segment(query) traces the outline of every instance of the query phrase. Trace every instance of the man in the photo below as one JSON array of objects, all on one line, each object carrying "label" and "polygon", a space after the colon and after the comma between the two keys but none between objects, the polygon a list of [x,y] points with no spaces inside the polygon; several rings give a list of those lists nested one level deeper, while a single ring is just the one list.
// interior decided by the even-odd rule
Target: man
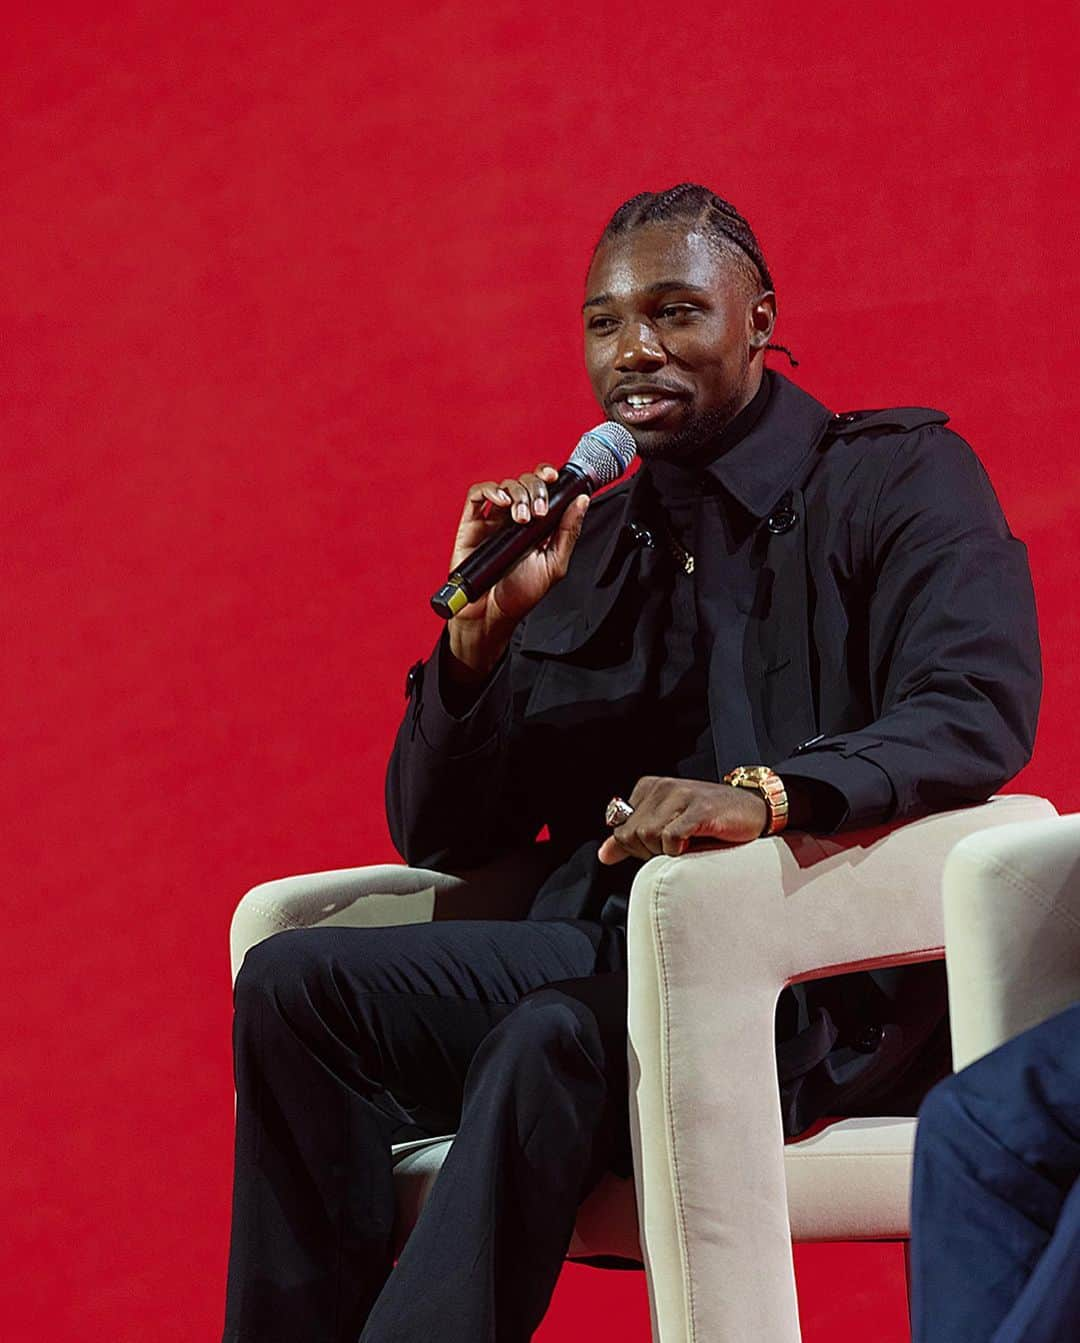
[{"label": "man", "polygon": [[[831,412],[763,364],[777,314],[772,278],[749,224],[704,187],[686,185],[633,198],[612,217],[591,260],[584,305],[586,363],[600,406],[632,431],[645,466],[629,483],[566,511],[549,543],[452,620],[427,662],[416,664],[386,786],[391,833],[409,863],[458,871],[531,843],[546,824],[551,869],[524,920],[281,933],[249,951],[236,985],[237,1150],[226,1340],[526,1340],[537,1327],[555,1285],[580,1202],[608,1168],[628,1176],[625,913],[634,868],[652,855],[704,843],[746,843],[788,827],[827,831],[984,799],[1029,758],[1039,697],[1038,647],[1028,566],[975,457],[936,411]],[[786,1130],[877,1103],[912,1107],[947,1065],[940,972],[922,967],[889,974],[848,976],[784,996],[777,1022]],[[389,1260],[393,1205],[389,1143],[414,1131],[458,1134],[417,1225],[392,1274]],[[453,552],[455,565],[494,529],[544,514],[553,467],[470,488]]]},{"label": "man", "polygon": [[1080,1002],[1018,1036],[934,1087],[921,1108],[916,1144],[912,1210],[912,1336],[916,1343],[1073,1343],[1080,1332]]}]

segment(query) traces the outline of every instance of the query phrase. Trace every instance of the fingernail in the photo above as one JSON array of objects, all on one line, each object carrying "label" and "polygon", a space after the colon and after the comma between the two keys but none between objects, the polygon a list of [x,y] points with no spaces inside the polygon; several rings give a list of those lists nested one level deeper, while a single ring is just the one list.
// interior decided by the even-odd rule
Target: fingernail
[{"label": "fingernail", "polygon": [[524,503],[519,503],[514,506],[513,515],[517,520],[526,521],[529,519],[530,513],[528,505]]},{"label": "fingernail", "polygon": [[504,490],[497,490],[497,496],[500,502],[505,503],[510,503],[510,495]]},{"label": "fingernail", "polygon": [[537,515],[541,516],[547,513],[548,509],[548,505],[546,499],[542,498],[537,498],[534,503],[534,510]]}]

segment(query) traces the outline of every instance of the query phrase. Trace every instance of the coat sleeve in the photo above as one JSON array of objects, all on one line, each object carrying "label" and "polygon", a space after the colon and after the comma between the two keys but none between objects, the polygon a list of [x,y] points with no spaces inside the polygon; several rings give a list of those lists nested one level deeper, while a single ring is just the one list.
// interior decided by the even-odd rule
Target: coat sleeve
[{"label": "coat sleeve", "polygon": [[968,445],[951,431],[935,426],[904,437],[891,453],[868,524],[864,562],[871,581],[868,648],[876,718],[863,729],[816,740],[773,767],[783,776],[828,783],[843,796],[847,808],[838,825],[867,825],[986,799],[1025,764],[1032,753],[1041,689],[1041,662],[1033,591],[1024,545],[1011,534],[985,471]]},{"label": "coat sleeve", "polygon": [[386,807],[391,836],[399,853],[411,865],[450,871],[477,866],[505,850],[532,842],[543,823],[540,763],[520,761],[520,723],[515,718],[515,701],[527,696],[529,667],[516,654],[518,636],[475,700],[463,711],[451,698],[445,668],[448,646],[445,631],[430,658],[411,669],[409,680],[409,703],[393,748],[386,779]]}]

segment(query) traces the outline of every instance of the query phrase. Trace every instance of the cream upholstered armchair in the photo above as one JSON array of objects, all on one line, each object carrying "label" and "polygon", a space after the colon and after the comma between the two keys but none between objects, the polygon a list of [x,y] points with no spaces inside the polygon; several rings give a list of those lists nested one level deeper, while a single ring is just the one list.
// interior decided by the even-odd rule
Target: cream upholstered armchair
[{"label": "cream upholstered armchair", "polygon": [[953,849],[946,862],[943,884],[945,933],[955,1068],[959,1068],[1080,1001],[1080,813],[1008,825],[970,836]]},{"label": "cream upholstered armchair", "polygon": [[[842,1119],[803,1141],[784,1145],[776,1077],[773,1015],[784,985],[845,971],[941,957],[944,943],[940,888],[946,856],[966,836],[1012,822],[1045,820],[1055,809],[1042,799],[1014,795],[887,829],[822,838],[796,834],[646,863],[634,880],[628,920],[630,1093],[635,1179],[606,1176],[581,1207],[569,1258],[617,1257],[646,1267],[654,1343],[740,1343],[753,1339],[797,1343],[799,1332],[791,1240],[904,1239],[908,1234],[908,1195],[915,1120],[898,1118]],[[463,917],[523,917],[538,875],[525,869],[544,858],[540,846],[517,866],[503,862],[467,880],[428,871],[391,866],[339,870],[273,881],[254,887],[237,907],[231,936],[234,977],[249,946],[281,929],[330,924],[356,926]],[[413,1226],[452,1139],[450,1134],[395,1147],[399,1245]],[[960,1013],[958,1053],[970,1053]]]}]

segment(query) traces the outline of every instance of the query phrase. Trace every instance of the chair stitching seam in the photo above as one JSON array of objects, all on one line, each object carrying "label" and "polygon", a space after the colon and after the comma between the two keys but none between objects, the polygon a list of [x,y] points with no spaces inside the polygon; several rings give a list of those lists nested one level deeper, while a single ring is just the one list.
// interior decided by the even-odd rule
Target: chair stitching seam
[{"label": "chair stitching seam", "polygon": [[1060,904],[1055,903],[1054,898],[1021,873],[1001,860],[993,859],[988,864],[996,874],[1011,884],[1049,913],[1056,915],[1080,931],[1080,919]]},{"label": "chair stitching seam", "polygon": [[264,905],[258,902],[251,901],[248,907],[253,912],[258,914],[276,925],[283,930],[299,929],[308,926],[289,917],[278,907],[271,904]]},{"label": "chair stitching seam", "polygon": [[[911,1150],[903,1149],[894,1149],[880,1152],[842,1153],[806,1152],[791,1160],[796,1161],[823,1160],[837,1161],[844,1165],[855,1160],[866,1160],[879,1161],[887,1159],[894,1160],[910,1160],[912,1156]],[[798,1143],[791,1146],[797,1147]],[[791,1151],[791,1147],[785,1150]]]},{"label": "chair stitching seam", "polygon": [[[666,1103],[669,1145],[678,1214],[676,1222],[677,1240],[682,1269],[685,1297],[687,1302],[690,1343],[697,1338],[695,1304],[689,1270],[683,1189],[678,1157],[673,1105]],[[653,909],[653,920],[661,971],[662,997],[664,1012],[663,1034],[664,1046],[663,1072],[665,1101],[669,1102],[672,1093],[671,1078],[671,1046],[670,1042],[671,1016],[669,1004],[668,968],[660,922],[660,907],[664,891],[664,876],[658,879]]]}]

